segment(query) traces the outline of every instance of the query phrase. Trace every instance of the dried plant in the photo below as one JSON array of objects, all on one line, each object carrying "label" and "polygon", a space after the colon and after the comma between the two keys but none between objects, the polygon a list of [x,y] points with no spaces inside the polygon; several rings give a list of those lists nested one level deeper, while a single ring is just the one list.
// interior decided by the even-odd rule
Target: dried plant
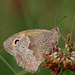
[{"label": "dried plant", "polygon": [[57,40],[54,46],[55,53],[54,51],[53,53],[48,55],[49,54],[44,54],[45,59],[46,58],[45,62],[47,63],[43,63],[42,66],[43,66],[47,69],[52,69],[52,70],[51,74],[55,74],[56,75],[60,72],[61,66],[63,66],[62,69],[63,72],[66,72],[68,68],[69,69],[72,71],[75,71],[75,52],[73,51],[73,47],[74,41],[70,42],[70,33],[68,36],[67,34],[65,46],[65,51],[62,50],[62,49],[57,46]]}]

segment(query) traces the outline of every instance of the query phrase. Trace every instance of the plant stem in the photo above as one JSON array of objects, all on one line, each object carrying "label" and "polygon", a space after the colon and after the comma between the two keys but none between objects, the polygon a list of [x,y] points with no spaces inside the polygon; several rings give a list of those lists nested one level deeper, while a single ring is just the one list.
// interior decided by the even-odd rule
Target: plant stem
[{"label": "plant stem", "polygon": [[63,72],[63,75],[66,75],[66,72]]},{"label": "plant stem", "polygon": [[[16,75],[26,75],[26,74],[29,74],[29,72],[28,71],[25,71],[23,70],[18,73]],[[15,74],[14,75],[15,75]]]},{"label": "plant stem", "polygon": [[5,64],[13,71],[15,75],[17,74],[15,70],[11,67],[5,59],[0,55],[0,59],[2,59]]},{"label": "plant stem", "polygon": [[70,40],[71,42],[72,37],[72,33],[74,25],[75,16],[75,12],[74,15],[72,26],[71,31]]}]

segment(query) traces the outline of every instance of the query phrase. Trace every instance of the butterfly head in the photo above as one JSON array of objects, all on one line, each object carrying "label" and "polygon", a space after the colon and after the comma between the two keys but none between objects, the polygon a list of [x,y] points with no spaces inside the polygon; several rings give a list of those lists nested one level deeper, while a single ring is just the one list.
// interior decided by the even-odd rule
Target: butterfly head
[{"label": "butterfly head", "polygon": [[58,33],[59,33],[59,27],[58,26],[54,28],[53,27],[52,31]]}]

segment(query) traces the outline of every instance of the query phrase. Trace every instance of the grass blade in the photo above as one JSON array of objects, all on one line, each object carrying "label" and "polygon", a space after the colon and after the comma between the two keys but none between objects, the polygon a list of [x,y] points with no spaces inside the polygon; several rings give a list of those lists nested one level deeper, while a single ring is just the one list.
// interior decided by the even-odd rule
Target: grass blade
[{"label": "grass blade", "polygon": [[72,33],[74,25],[75,16],[75,12],[74,15],[72,26],[71,31],[70,40],[71,42],[72,37]]},{"label": "grass blade", "polygon": [[0,55],[0,59],[2,59],[5,64],[15,73],[13,74],[17,74],[15,70],[11,67],[5,59]]}]

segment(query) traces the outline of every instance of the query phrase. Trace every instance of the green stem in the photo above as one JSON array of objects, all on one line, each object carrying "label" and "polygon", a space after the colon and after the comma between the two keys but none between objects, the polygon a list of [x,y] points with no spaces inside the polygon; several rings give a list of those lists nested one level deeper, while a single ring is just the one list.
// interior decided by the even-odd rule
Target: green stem
[{"label": "green stem", "polygon": [[[26,74],[29,74],[29,72],[28,71],[24,71],[23,70],[18,73],[16,75],[26,75]],[[15,74],[14,75],[15,75]]]},{"label": "green stem", "polygon": [[66,75],[66,72],[63,72],[63,75]]},{"label": "green stem", "polygon": [[0,59],[2,59],[5,64],[15,73],[13,74],[17,74],[15,70],[11,67],[5,59],[0,55]]},{"label": "green stem", "polygon": [[70,40],[71,42],[72,37],[72,33],[74,25],[75,16],[75,12],[74,15],[72,26],[71,31]]}]

